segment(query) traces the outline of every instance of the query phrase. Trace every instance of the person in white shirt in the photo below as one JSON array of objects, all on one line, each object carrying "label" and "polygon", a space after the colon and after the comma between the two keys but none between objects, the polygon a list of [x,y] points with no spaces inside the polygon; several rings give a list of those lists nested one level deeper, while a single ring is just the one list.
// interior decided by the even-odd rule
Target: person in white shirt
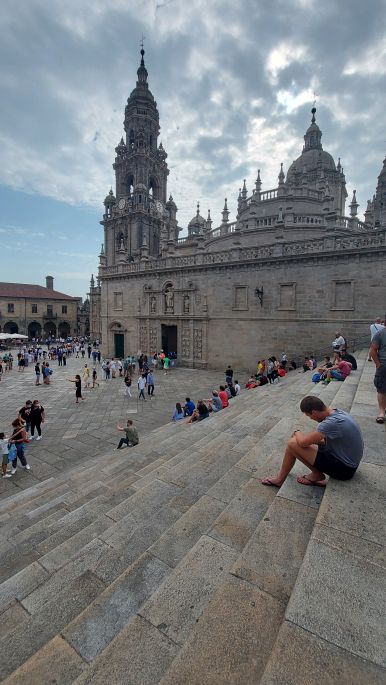
[{"label": "person in white shirt", "polygon": [[343,337],[341,333],[338,332],[334,335],[336,336],[332,343],[332,346],[335,353],[337,352],[341,352],[344,346],[345,348],[346,346],[346,341],[344,337]]},{"label": "person in white shirt", "polygon": [[0,432],[0,454],[2,458],[2,478],[9,478],[13,475],[7,472],[8,458],[8,454],[9,450],[8,445],[8,439],[4,433],[5,432]]},{"label": "person in white shirt", "polygon": [[372,323],[370,327],[371,341],[372,341],[375,335],[379,332],[384,329],[384,325],[380,317],[378,317],[373,324]]},{"label": "person in white shirt", "polygon": [[[372,343],[373,340],[375,335],[379,332],[385,328],[385,327],[380,317],[377,317],[374,323],[370,325],[370,342]],[[368,361],[373,361],[369,350]]]},{"label": "person in white shirt", "polygon": [[141,398],[145,401],[146,401],[144,390],[146,386],[146,377],[143,375],[139,376],[139,377],[137,382],[139,391],[139,395],[138,399],[142,399]]},{"label": "person in white shirt", "polygon": [[236,392],[236,396],[238,396],[240,394],[241,390],[241,388],[239,384],[238,380],[235,380],[234,388]]}]

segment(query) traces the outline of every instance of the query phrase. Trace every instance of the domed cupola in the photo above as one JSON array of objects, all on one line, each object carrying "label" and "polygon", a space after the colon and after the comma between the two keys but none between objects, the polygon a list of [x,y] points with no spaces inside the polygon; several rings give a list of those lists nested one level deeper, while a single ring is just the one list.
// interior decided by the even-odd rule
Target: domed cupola
[{"label": "domed cupola", "polygon": [[307,130],[304,139],[304,151],[315,149],[322,150],[322,146],[321,141],[322,133],[319,127],[316,123],[315,117],[316,109],[314,106],[311,111],[312,115],[311,124]]},{"label": "domed cupola", "polygon": [[206,226],[206,222],[204,218],[200,214],[200,205],[198,201],[196,215],[192,218],[188,225],[188,235],[191,236],[200,234],[204,232]]}]

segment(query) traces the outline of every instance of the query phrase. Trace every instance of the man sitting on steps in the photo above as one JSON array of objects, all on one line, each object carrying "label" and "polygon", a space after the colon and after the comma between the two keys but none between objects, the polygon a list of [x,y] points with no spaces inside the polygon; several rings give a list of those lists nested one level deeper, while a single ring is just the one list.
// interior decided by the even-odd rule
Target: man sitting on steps
[{"label": "man sitting on steps", "polygon": [[310,469],[312,473],[297,477],[298,484],[326,486],[325,474],[337,480],[348,480],[352,478],[363,456],[363,438],[359,427],[352,416],[341,410],[327,407],[320,398],[313,396],[306,396],[300,403],[300,411],[319,424],[315,430],[305,434],[296,429],[288,442],[280,470],[276,476],[263,479],[262,484],[272,486],[281,487],[292,469],[297,459]]}]

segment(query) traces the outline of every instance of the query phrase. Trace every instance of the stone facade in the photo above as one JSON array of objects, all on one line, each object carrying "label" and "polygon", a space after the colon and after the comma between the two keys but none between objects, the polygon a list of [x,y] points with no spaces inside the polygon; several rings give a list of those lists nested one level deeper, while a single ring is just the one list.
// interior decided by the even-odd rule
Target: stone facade
[{"label": "stone facade", "polygon": [[239,192],[237,220],[231,223],[226,199],[219,227],[212,227],[210,211],[206,220],[201,216],[199,206],[188,227],[188,235],[180,239],[176,205],[171,197],[166,203],[167,154],[157,143],[159,128],[156,104],[148,88],[143,52],[136,85],[129,98],[125,116],[126,143],[122,139],[116,150],[116,197],[111,190],[106,199],[103,220],[104,234],[97,285],[92,281],[90,291],[92,336],[102,337],[103,351],[107,356],[141,351],[151,353],[162,348],[177,352],[180,363],[194,367],[253,366],[257,356],[286,352],[291,355],[314,350],[330,343],[339,328],[349,338],[368,333],[369,320],[385,311],[386,199],[386,159],[378,180],[377,191],[368,205],[364,223],[357,218],[358,204],[354,190],[349,216],[345,216],[346,184],[343,168],[321,146],[322,133],[316,122],[314,107],[310,126],[305,133],[302,153],[285,174],[281,164],[276,188],[264,192],[259,170],[252,193],[248,194],[245,181]]},{"label": "stone facade", "polygon": [[79,314],[82,310],[82,298],[76,298],[54,290],[53,276],[46,276],[46,287],[29,284],[5,283],[0,283],[0,332],[27,335],[31,338],[64,337],[82,334],[79,324]]}]

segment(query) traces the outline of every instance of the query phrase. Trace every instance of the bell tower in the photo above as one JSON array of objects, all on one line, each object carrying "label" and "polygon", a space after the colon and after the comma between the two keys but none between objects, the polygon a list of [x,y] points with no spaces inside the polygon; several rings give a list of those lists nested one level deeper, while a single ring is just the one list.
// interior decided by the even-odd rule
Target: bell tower
[{"label": "bell tower", "polygon": [[162,231],[168,233],[170,217],[167,205],[167,179],[169,172],[166,160],[168,155],[158,140],[160,130],[157,104],[149,88],[147,71],[144,60],[145,51],[142,46],[140,66],[137,71],[137,82],[127,101],[125,109],[124,126],[125,135],[115,149],[116,157],[113,166],[116,178],[116,197],[107,206],[105,201],[106,210],[101,223],[105,229],[105,251],[107,266],[140,260],[144,246],[148,257],[158,257],[160,253],[160,239]]}]

